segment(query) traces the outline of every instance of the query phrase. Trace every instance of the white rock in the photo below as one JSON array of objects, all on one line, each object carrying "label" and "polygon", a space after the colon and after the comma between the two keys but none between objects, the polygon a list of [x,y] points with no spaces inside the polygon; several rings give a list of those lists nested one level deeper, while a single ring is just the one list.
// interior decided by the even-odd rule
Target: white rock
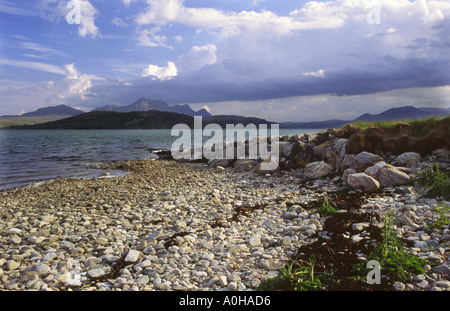
[{"label": "white rock", "polygon": [[259,235],[252,235],[254,236],[250,237],[249,241],[249,245],[253,247],[255,247],[261,245],[261,240]]},{"label": "white rock", "polygon": [[126,256],[124,260],[126,262],[130,262],[132,263],[137,262],[140,255],[140,252],[136,250],[130,250]]},{"label": "white rock", "polygon": [[12,228],[10,229],[5,232],[4,231],[4,235],[14,235],[19,234],[23,231],[21,229],[17,228]]},{"label": "white rock", "polygon": [[358,189],[360,189],[367,192],[371,192],[375,191],[380,188],[380,184],[377,180],[370,176],[364,173],[356,173],[354,174],[350,174],[347,179],[347,183],[352,187]]}]

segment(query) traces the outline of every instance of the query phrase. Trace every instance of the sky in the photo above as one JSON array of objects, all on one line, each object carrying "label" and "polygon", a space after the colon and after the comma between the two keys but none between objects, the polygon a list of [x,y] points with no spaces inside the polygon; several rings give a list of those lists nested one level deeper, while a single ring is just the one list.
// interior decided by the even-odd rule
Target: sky
[{"label": "sky", "polygon": [[213,114],[233,114],[264,118],[271,121],[315,121],[331,119],[351,120],[366,112],[379,113],[390,108],[411,105],[417,107],[450,107],[450,0],[346,0],[324,1],[279,0],[23,0],[0,0],[0,115],[17,114],[33,111],[38,108],[63,104],[86,111],[106,105],[128,105],[143,97],[165,101],[169,104],[190,104],[195,111],[205,107]]}]

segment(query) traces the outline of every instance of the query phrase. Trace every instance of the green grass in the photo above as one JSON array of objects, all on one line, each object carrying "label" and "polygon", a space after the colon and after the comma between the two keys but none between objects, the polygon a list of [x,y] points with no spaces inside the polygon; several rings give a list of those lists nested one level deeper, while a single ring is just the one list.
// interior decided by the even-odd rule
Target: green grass
[{"label": "green grass", "polygon": [[327,275],[325,274],[316,275],[314,271],[314,258],[310,258],[309,262],[294,262],[283,267],[280,271],[280,275],[262,282],[257,289],[259,291],[270,291],[282,289],[282,290],[299,291],[315,291],[323,289],[323,282],[327,283]]},{"label": "green grass", "polygon": [[444,117],[445,116],[437,117],[432,116],[427,118],[412,120],[379,121],[371,122],[361,121],[357,121],[352,123],[346,126],[350,125],[363,130],[375,127],[382,129],[389,133],[394,134],[399,132],[405,129],[409,129],[415,137],[421,137],[425,136],[430,133],[430,128],[434,130],[438,130],[442,129],[448,134],[450,134],[449,126],[450,120],[450,116]]},{"label": "green grass", "polygon": [[450,178],[449,173],[444,171],[440,166],[440,165],[436,163],[418,174],[417,175],[414,180],[416,185],[425,187],[426,191],[426,197],[432,197],[441,196],[446,199],[450,199]]},{"label": "green grass", "polygon": [[442,229],[444,226],[449,224],[450,222],[446,214],[450,213],[450,206],[448,206],[445,204],[443,204],[442,207],[439,207],[433,210],[436,211],[441,215],[432,223],[428,227],[429,230],[436,229]]},{"label": "green grass", "polygon": [[[386,215],[383,231],[383,240],[377,245],[372,253],[368,257],[368,261],[375,260],[380,263],[382,274],[389,277],[392,282],[399,281],[405,283],[412,274],[421,274],[425,272],[425,268],[424,267],[427,262],[414,255],[408,253],[403,243],[398,238],[391,215]],[[365,263],[354,265],[354,271],[365,277],[368,271]]]},{"label": "green grass", "polygon": [[325,195],[323,204],[320,206],[317,212],[321,215],[321,217],[329,216],[339,211],[329,204],[329,201],[327,197]]}]

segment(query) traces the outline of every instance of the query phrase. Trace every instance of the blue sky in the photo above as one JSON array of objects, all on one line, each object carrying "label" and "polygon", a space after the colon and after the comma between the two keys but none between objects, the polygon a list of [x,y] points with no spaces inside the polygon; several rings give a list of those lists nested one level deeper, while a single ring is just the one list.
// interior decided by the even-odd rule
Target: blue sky
[{"label": "blue sky", "polygon": [[[40,107],[64,104],[87,111],[108,104],[127,105],[142,97],[164,100],[170,104],[189,103],[195,110],[207,106],[213,114],[236,114],[266,118],[273,121],[309,121],[337,118],[349,120],[366,112],[377,113],[393,107],[412,105],[418,107],[450,107],[450,1],[369,0],[306,1],[294,0],[65,0],[0,1],[0,115],[28,112]],[[80,23],[69,24],[67,16],[80,18]]]}]

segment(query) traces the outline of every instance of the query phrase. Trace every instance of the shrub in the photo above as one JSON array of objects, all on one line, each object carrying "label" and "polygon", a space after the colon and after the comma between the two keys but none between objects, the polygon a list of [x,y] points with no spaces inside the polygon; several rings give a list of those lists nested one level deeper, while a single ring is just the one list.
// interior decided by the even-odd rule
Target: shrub
[{"label": "shrub", "polygon": [[450,179],[449,174],[444,171],[440,166],[440,165],[436,163],[417,175],[415,179],[416,184],[423,185],[426,189],[426,196],[431,197],[442,196],[446,199],[450,198]]},{"label": "shrub", "polygon": [[[383,239],[375,248],[372,253],[368,256],[368,260],[377,260],[380,264],[382,273],[387,276],[393,281],[405,282],[412,273],[419,274],[426,272],[425,271],[424,267],[427,262],[411,254],[407,253],[405,247],[398,238],[391,215],[387,215],[385,219],[383,234]],[[362,264],[355,265],[354,270],[363,274],[368,272]]]}]

